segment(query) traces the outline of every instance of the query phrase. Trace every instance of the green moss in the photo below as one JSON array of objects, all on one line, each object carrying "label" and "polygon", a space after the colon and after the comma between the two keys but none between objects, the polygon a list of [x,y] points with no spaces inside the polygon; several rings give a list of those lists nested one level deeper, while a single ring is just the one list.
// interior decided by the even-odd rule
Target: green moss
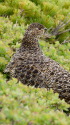
[{"label": "green moss", "polygon": [[[7,84],[6,82],[2,75],[0,75],[1,80],[0,81],[0,102],[1,100],[0,109],[1,107],[0,116],[0,123],[3,124],[9,124],[11,125],[12,121],[16,125],[16,124],[21,125],[25,123],[25,125],[30,124],[28,123],[33,123],[34,125],[41,124],[41,125],[43,124],[54,125],[52,124],[58,125],[56,124],[63,125],[69,125],[69,118],[61,111],[63,110],[67,110],[68,106],[69,107],[64,101],[63,99],[62,101],[58,98],[58,94],[55,94],[55,97],[52,90],[48,91],[45,89],[36,89],[32,87],[28,87],[21,84],[22,83],[17,83],[17,80],[15,79],[10,80]],[[56,115],[57,113],[57,117]]]},{"label": "green moss", "polygon": [[25,30],[24,25],[24,24],[21,26],[18,25],[18,23],[14,24],[7,18],[4,18],[0,17],[0,28],[1,26],[0,31],[0,36],[2,40],[5,44],[10,44],[11,45],[16,44],[17,41],[21,41],[19,40],[23,38],[23,34]]},{"label": "green moss", "polygon": [[2,72],[6,66],[8,62],[7,61],[4,57],[0,57],[0,72]]},{"label": "green moss", "polygon": [[9,16],[13,14],[13,8],[11,8],[8,6],[7,6],[0,4],[0,16]]}]

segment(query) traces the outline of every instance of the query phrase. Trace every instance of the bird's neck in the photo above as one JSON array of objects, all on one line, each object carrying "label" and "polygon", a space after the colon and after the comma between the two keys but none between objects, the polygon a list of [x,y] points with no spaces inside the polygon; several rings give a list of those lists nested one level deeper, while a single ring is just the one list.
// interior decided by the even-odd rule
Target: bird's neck
[{"label": "bird's neck", "polygon": [[35,37],[25,36],[22,41],[21,47],[19,48],[23,49],[31,51],[31,50],[34,51],[40,51],[40,49],[38,41]]}]

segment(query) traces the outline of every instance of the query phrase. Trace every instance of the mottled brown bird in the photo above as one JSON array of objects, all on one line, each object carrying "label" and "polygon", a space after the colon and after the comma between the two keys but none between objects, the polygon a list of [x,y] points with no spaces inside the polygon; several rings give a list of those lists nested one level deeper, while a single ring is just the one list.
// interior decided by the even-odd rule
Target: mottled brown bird
[{"label": "mottled brown bird", "polygon": [[42,52],[40,48],[38,43],[38,39],[46,36],[47,34],[48,38],[50,35],[45,31],[45,27],[42,25],[38,23],[34,23],[30,25],[26,31],[20,47],[13,56],[10,62],[7,66],[5,70],[5,72],[10,72],[11,75],[16,78],[24,84],[28,85],[32,85],[36,87],[41,87],[49,89],[51,88],[55,91],[53,92],[58,92],[61,99],[66,99],[64,100],[68,103],[70,103],[70,73],[61,67],[58,63],[51,59],[45,56]]}]

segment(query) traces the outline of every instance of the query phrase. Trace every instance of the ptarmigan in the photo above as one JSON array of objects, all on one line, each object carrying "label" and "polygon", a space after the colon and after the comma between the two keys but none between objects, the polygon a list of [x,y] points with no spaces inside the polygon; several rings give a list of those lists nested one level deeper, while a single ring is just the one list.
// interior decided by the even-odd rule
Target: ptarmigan
[{"label": "ptarmigan", "polygon": [[58,63],[51,59],[45,56],[42,52],[39,46],[38,39],[38,38],[45,37],[46,33],[45,28],[42,24],[36,23],[31,23],[26,31],[20,47],[13,56],[10,62],[7,66],[5,70],[5,72],[10,72],[11,75],[16,78],[24,84],[28,85],[32,85],[36,87],[41,87],[49,89],[52,88],[54,91],[55,92],[59,93],[59,97],[62,99],[64,98],[67,103],[70,103],[70,73],[61,67]]}]

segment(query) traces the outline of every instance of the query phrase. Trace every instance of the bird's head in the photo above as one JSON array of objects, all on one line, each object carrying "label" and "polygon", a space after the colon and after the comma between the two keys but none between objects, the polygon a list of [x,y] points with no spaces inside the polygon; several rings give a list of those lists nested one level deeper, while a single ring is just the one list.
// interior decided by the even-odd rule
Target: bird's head
[{"label": "bird's head", "polygon": [[51,37],[49,36],[51,35],[47,32],[47,28],[42,25],[42,24],[37,23],[33,23],[29,25],[25,33],[22,44],[21,45],[22,49],[24,46],[24,48],[35,49],[39,48],[38,39],[43,39]]},{"label": "bird's head", "polygon": [[31,23],[26,31],[25,35],[29,34],[29,35],[34,37],[37,38],[50,38],[51,36],[48,32],[46,27],[41,24],[37,23],[32,23],[32,25]]}]

